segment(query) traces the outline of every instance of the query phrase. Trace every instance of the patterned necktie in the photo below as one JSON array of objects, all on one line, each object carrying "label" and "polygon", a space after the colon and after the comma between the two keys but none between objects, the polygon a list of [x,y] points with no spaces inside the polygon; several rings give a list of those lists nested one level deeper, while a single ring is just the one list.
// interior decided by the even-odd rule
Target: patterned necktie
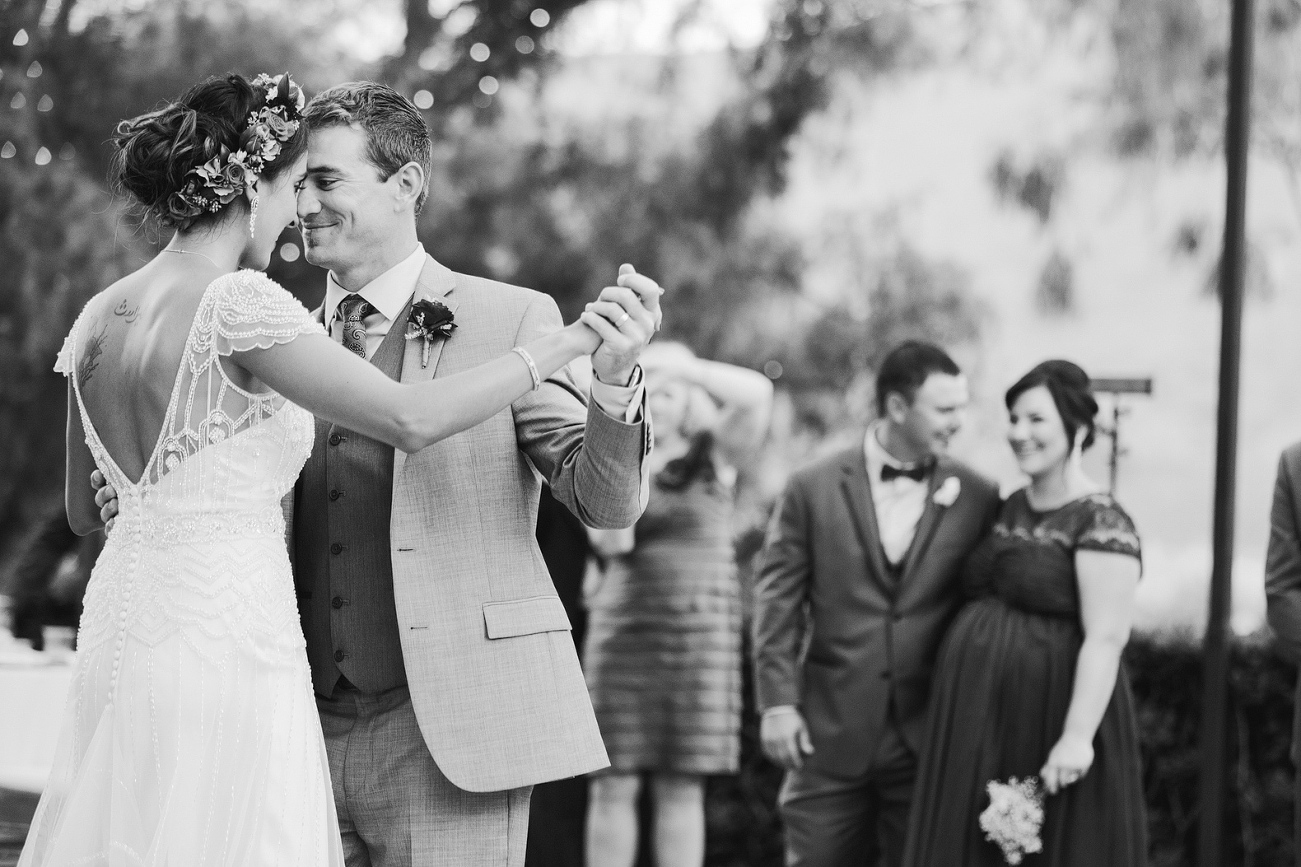
[{"label": "patterned necktie", "polygon": [[337,315],[343,326],[342,342],[344,347],[364,359],[367,357],[365,318],[372,313],[377,312],[373,306],[358,294],[349,294],[339,303]]}]

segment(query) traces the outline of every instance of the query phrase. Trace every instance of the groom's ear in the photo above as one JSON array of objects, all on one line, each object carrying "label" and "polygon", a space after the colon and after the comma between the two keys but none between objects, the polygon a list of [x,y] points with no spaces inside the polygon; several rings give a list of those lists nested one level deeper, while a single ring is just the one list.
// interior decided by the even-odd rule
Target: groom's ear
[{"label": "groom's ear", "polygon": [[395,210],[403,210],[409,207],[414,209],[424,188],[425,181],[424,172],[418,163],[412,161],[405,164],[394,173],[393,177],[396,182],[395,195]]}]

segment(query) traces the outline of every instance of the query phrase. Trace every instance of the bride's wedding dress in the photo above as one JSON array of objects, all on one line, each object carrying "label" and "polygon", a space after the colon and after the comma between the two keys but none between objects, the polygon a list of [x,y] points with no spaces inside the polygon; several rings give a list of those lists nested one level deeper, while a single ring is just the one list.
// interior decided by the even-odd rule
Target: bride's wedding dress
[{"label": "bride's wedding dress", "polygon": [[312,690],[287,553],[280,500],[291,488],[313,444],[313,417],[273,392],[242,391],[227,376],[220,359],[237,351],[285,342],[322,329],[289,293],[259,272],[243,271],[214,280],[197,309],[157,443],[139,481],[127,479],[98,437],[76,384],[83,313],[65,341],[56,369],[71,377],[88,443],[97,465],[118,492],[120,513],[86,590],[74,679],[54,765],[18,867],[85,865],[197,867],[209,865],[343,865],[325,750]]}]

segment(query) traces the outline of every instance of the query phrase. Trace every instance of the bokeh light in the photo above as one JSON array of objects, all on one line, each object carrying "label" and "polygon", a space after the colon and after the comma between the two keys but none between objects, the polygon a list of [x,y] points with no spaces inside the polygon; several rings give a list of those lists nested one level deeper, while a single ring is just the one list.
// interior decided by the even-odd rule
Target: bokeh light
[{"label": "bokeh light", "polygon": [[517,51],[523,54],[529,54],[533,52],[535,48],[535,43],[533,39],[525,34],[516,39],[515,44]]},{"label": "bokeh light", "polygon": [[40,99],[37,106],[37,110],[41,112],[48,112],[52,110],[54,106],[53,98],[49,94],[45,94]]},{"label": "bokeh light", "polygon": [[500,86],[498,80],[492,76],[484,76],[479,81],[479,90],[486,95],[491,96],[497,93]]},{"label": "bokeh light", "polygon": [[63,161],[70,161],[75,158],[76,152],[75,147],[70,143],[65,143],[60,150],[59,155],[59,159]]},{"label": "bokeh light", "polygon": [[532,11],[529,18],[530,22],[535,26],[540,28],[545,27],[550,23],[550,15],[545,9],[537,8]]},{"label": "bokeh light", "polygon": [[13,39],[13,46],[24,46],[28,43],[29,39],[26,29],[20,29],[15,35]]},{"label": "bokeh light", "polygon": [[11,109],[18,110],[22,109],[26,104],[26,98],[24,94],[21,92],[16,92],[11,100],[10,105]]},{"label": "bokeh light", "polygon": [[472,102],[474,106],[480,109],[486,109],[492,104],[492,97],[482,93],[475,93],[472,98]]},{"label": "bokeh light", "polygon": [[483,42],[473,44],[469,52],[472,59],[478,62],[484,62],[491,56],[491,49]]},{"label": "bokeh light", "polygon": [[0,146],[0,158],[7,159],[14,157],[16,154],[17,150],[14,144],[10,141],[6,141],[2,148]]},{"label": "bokeh light", "polygon": [[42,146],[36,153],[34,161],[39,166],[44,166],[50,163],[52,159],[52,155],[48,148]]},{"label": "bokeh light", "polygon": [[434,103],[434,95],[428,90],[422,89],[417,91],[413,96],[413,102],[420,110],[428,110]]},{"label": "bokeh light", "polygon": [[287,263],[292,263],[296,261],[300,258],[300,251],[297,245],[293,243],[284,243],[279,250],[279,255],[282,260]]},{"label": "bokeh light", "polygon": [[27,77],[32,78],[39,78],[43,73],[43,68],[39,61],[33,61],[28,68],[27,73]]},{"label": "bokeh light", "polygon": [[777,380],[783,375],[784,369],[783,365],[779,361],[771,360],[764,364],[763,369],[764,374],[773,380]]}]

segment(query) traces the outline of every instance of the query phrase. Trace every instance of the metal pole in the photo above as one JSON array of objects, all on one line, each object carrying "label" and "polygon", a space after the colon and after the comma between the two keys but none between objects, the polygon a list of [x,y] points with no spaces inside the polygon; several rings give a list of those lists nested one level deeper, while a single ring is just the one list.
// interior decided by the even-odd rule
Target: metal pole
[{"label": "metal pole", "polygon": [[1228,638],[1227,631],[1230,604],[1233,551],[1240,354],[1245,242],[1245,209],[1250,113],[1251,58],[1254,14],[1252,0],[1233,0],[1228,81],[1228,108],[1226,126],[1226,214],[1220,276],[1222,316],[1213,537],[1213,558],[1208,622],[1204,646],[1204,695],[1202,719],[1198,866],[1217,867],[1223,862],[1222,816],[1225,791]]}]

